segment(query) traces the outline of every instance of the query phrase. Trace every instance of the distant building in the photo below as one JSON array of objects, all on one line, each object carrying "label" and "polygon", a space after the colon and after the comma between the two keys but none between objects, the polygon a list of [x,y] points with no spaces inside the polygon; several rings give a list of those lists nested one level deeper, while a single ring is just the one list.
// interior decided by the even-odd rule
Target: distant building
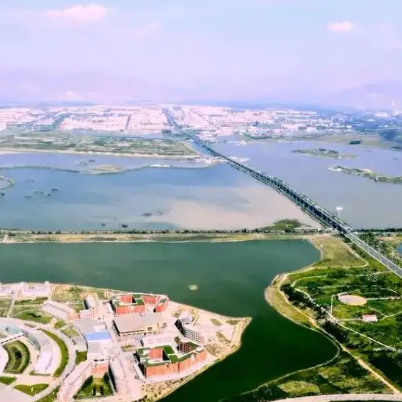
[{"label": "distant building", "polygon": [[48,313],[56,317],[66,321],[69,320],[73,320],[78,318],[78,313],[77,313],[71,308],[64,304],[52,301],[46,301],[43,305],[43,310]]},{"label": "distant building", "polygon": [[140,334],[142,335],[151,334],[158,334],[162,332],[167,326],[167,322],[162,313],[152,313],[146,312],[144,313],[136,313],[126,314],[120,317],[116,317],[114,320],[114,324],[117,331],[120,336],[124,336]]},{"label": "distant building", "polygon": [[367,323],[374,322],[378,322],[378,319],[376,315],[374,314],[365,314],[367,315],[362,315],[362,320]]}]

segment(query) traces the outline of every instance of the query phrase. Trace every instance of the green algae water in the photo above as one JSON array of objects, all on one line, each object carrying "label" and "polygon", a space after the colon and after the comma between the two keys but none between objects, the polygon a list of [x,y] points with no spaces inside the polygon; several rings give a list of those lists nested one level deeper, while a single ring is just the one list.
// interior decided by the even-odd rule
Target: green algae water
[{"label": "green algae water", "polygon": [[[167,293],[173,300],[231,316],[250,316],[253,320],[244,333],[240,350],[214,366],[166,398],[165,402],[193,401],[198,402],[212,402],[253,389],[265,382],[291,372],[327,361],[336,354],[335,346],[322,335],[299,326],[282,317],[265,302],[264,290],[278,273],[299,269],[319,259],[319,252],[306,241],[248,241],[224,243],[157,243],[103,244],[99,243],[85,244],[30,244],[0,245],[0,282],[39,281],[63,282],[133,291]],[[198,291],[189,291],[189,284],[197,284]]]}]

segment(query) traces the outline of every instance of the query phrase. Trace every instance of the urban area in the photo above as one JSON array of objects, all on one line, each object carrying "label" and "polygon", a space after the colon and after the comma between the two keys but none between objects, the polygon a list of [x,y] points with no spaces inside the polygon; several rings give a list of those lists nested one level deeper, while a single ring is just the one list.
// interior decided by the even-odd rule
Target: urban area
[{"label": "urban area", "polygon": [[0,394],[12,401],[46,401],[48,396],[55,397],[58,402],[64,402],[95,397],[103,397],[110,401],[128,400],[133,401],[143,400],[154,401],[168,394],[219,360],[234,352],[239,347],[240,337],[249,320],[244,318],[231,318],[176,303],[166,295],[121,292],[68,285],[57,285],[46,283],[33,283],[0,284]]}]

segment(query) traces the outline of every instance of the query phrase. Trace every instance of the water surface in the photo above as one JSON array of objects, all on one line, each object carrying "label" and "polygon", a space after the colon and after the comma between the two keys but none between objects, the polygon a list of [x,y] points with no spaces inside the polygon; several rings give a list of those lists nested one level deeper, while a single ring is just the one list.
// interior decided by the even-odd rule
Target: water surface
[{"label": "water surface", "polygon": [[[215,402],[227,396],[250,390],[269,380],[287,373],[323,362],[335,355],[335,346],[320,334],[301,327],[282,317],[264,301],[264,289],[278,273],[297,269],[319,259],[319,252],[306,241],[251,241],[236,243],[175,243],[89,244],[32,244],[0,245],[0,282],[31,281],[73,282],[79,284],[133,291],[166,293],[174,300],[231,316],[249,316],[253,319],[243,336],[241,350],[214,366],[167,398],[167,402]],[[188,289],[189,284],[196,284],[200,290],[195,292]]]},{"label": "water surface", "polygon": [[[367,168],[379,173],[398,176],[402,176],[402,153],[397,151],[349,145],[318,142],[260,142],[239,146],[233,143],[213,144],[217,149],[229,155],[245,157],[250,158],[249,164],[280,178],[328,209],[335,212],[337,206],[343,207],[342,218],[354,227],[371,228],[402,227],[402,184],[381,183],[365,178],[329,171],[328,166],[340,165],[348,167]],[[292,150],[318,148],[317,147],[335,150],[344,153],[357,155],[355,159],[334,159],[326,157],[309,156],[291,152]]]},{"label": "water surface", "polygon": [[[5,196],[0,199],[0,227],[37,230],[84,230],[117,229],[124,225],[137,229],[240,229],[267,226],[280,219],[295,218],[311,226],[318,226],[315,222],[304,214],[288,200],[252,178],[224,164],[202,168],[183,168],[191,166],[203,166],[196,162],[173,161],[179,168],[149,168],[108,175],[90,175],[54,169],[14,168],[3,169],[1,173],[15,181],[15,185],[4,190]],[[9,154],[0,156],[0,166],[20,164],[32,165],[40,164],[60,169],[80,169],[76,156],[55,154]],[[98,164],[117,164],[126,167],[144,165],[144,158],[119,158],[94,156]],[[87,160],[91,157],[87,156],[79,160]]]}]

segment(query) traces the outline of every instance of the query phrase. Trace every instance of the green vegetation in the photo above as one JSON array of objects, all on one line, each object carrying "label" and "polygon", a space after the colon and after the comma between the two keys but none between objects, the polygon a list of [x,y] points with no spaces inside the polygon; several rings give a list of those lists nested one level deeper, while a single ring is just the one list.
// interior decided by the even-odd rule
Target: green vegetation
[{"label": "green vegetation", "polygon": [[14,388],[22,392],[31,396],[33,396],[41,392],[48,387],[48,384],[35,384],[33,385],[16,385]]},{"label": "green vegetation", "polygon": [[[30,131],[4,136],[0,139],[0,149],[35,150],[76,153],[110,154],[125,155],[151,155],[156,154],[165,156],[184,157],[194,157],[198,154],[184,142],[170,139],[153,139],[112,135],[96,135],[50,132],[45,134]],[[95,161],[87,161],[82,163],[83,167],[91,169]]]},{"label": "green vegetation", "polygon": [[15,341],[2,345],[6,351],[8,355],[8,361],[4,370],[4,373],[11,374],[21,374],[25,371],[28,366],[30,358],[29,350],[25,344],[19,341]]},{"label": "green vegetation", "polygon": [[81,352],[77,351],[76,353],[76,357],[75,364],[77,365],[87,360],[87,352],[85,351]]},{"label": "green vegetation", "polygon": [[62,320],[58,320],[55,324],[54,327],[55,329],[59,329],[65,326],[66,325],[68,324],[66,322]]},{"label": "green vegetation", "polygon": [[80,335],[72,326],[68,326],[70,327],[63,328],[61,331],[63,334],[70,338],[72,338],[76,337]]},{"label": "green vegetation", "polygon": [[46,301],[49,299],[45,297],[44,298],[26,299],[15,300],[15,306],[26,305],[33,305],[38,306],[36,305],[41,305]]},{"label": "green vegetation", "polygon": [[265,227],[260,230],[275,231],[281,231],[290,232],[295,230],[296,229],[301,227],[303,225],[296,219],[285,219],[277,221],[272,225],[267,227]]},{"label": "green vegetation", "polygon": [[92,376],[87,379],[80,390],[76,395],[76,399],[84,399],[94,397],[105,397],[113,395],[113,392],[110,379],[107,373],[101,378],[95,378]]},{"label": "green vegetation", "polygon": [[56,370],[54,374],[55,377],[59,377],[63,372],[68,362],[69,357],[68,353],[68,349],[65,343],[57,336],[50,332],[43,329],[41,329],[45,334],[56,342],[60,349],[61,355],[61,361],[58,368]]},{"label": "green vegetation", "polygon": [[16,379],[16,377],[6,376],[0,376],[0,383],[7,385],[9,385],[13,383]]},{"label": "green vegetation", "polygon": [[12,313],[12,317],[22,319],[20,320],[30,321],[42,324],[47,324],[51,322],[52,316],[40,310],[35,309],[28,306],[14,306]]},{"label": "green vegetation", "polygon": [[[363,359],[392,384],[402,388],[402,378],[400,372],[402,365],[402,356],[400,352],[402,348],[402,279],[387,270],[383,266],[366,255],[359,249],[331,237],[314,237],[313,242],[322,252],[322,260],[311,267],[277,278],[268,291],[272,292],[271,288],[275,289],[277,298],[268,301],[283,314],[305,325],[307,319],[320,330],[328,334],[351,353],[346,355],[361,370],[365,371],[353,357],[357,357]],[[323,393],[322,380],[308,381],[300,373],[288,384],[272,387],[272,382],[266,389],[270,398],[312,395],[317,393],[315,386],[319,386],[319,393]],[[342,384],[360,384],[361,391],[356,389],[352,392],[382,392],[373,390],[373,378],[362,383],[357,371],[352,370],[349,380],[342,380]],[[341,293],[363,297],[363,305],[354,305],[342,303],[338,298]],[[345,393],[340,384],[332,382],[335,387],[328,388],[329,384],[325,385],[326,393]],[[361,318],[365,314],[375,315],[378,322],[366,322]],[[291,304],[287,303],[280,292],[284,293]],[[294,394],[296,388],[305,391]],[[322,369],[318,374],[322,375]]]},{"label": "green vegetation", "polygon": [[228,320],[225,322],[229,325],[233,325],[233,326],[238,324],[241,320],[235,319],[229,319],[231,320]]},{"label": "green vegetation", "polygon": [[58,387],[49,394],[37,401],[38,402],[55,402],[57,399],[57,394],[59,390],[59,387]]},{"label": "green vegetation", "polygon": [[6,314],[9,308],[11,303],[11,299],[7,299],[9,298],[5,299],[0,299],[0,317],[4,317]]},{"label": "green vegetation", "polygon": [[290,151],[293,153],[298,153],[306,155],[318,156],[325,157],[341,159],[342,158],[354,158],[357,156],[352,154],[341,153],[338,151],[334,150],[330,150],[323,148],[316,148],[312,149],[303,149]]},{"label": "green vegetation", "polygon": [[372,376],[369,372],[359,365],[355,359],[346,352],[341,352],[338,356],[329,363],[308,369],[300,371],[270,382],[251,392],[225,399],[224,402],[256,402],[281,399],[310,396],[325,394],[366,393],[385,393],[389,392],[379,380]]},{"label": "green vegetation", "polygon": [[378,182],[382,182],[398,184],[402,184],[402,176],[392,176],[384,174],[374,172],[370,170],[366,169],[352,168],[341,166],[335,166],[329,169],[331,170],[341,172],[355,176],[361,176]]},{"label": "green vegetation", "polygon": [[218,320],[215,318],[211,318],[210,320],[212,323],[213,324],[216,326],[222,326],[222,323]]}]

